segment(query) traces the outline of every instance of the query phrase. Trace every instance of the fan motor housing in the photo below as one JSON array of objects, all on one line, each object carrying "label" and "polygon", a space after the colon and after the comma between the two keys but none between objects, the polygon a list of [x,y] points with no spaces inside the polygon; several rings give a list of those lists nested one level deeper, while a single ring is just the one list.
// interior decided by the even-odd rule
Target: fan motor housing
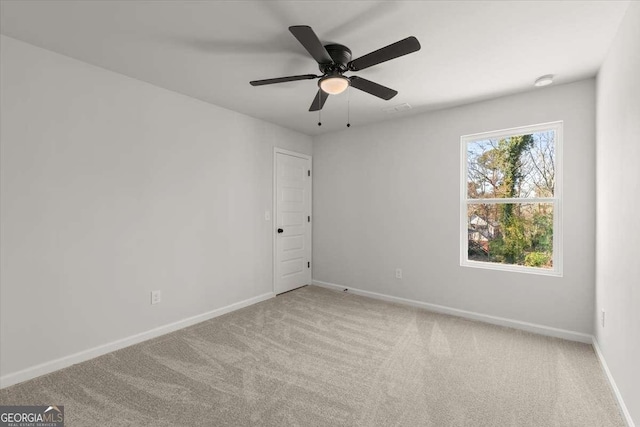
[{"label": "fan motor housing", "polygon": [[324,73],[328,73],[334,71],[339,71],[343,72],[348,69],[347,64],[351,61],[352,57],[352,53],[350,49],[344,45],[336,44],[329,44],[324,46],[327,51],[331,57],[334,63],[332,64],[320,64],[319,69]]}]

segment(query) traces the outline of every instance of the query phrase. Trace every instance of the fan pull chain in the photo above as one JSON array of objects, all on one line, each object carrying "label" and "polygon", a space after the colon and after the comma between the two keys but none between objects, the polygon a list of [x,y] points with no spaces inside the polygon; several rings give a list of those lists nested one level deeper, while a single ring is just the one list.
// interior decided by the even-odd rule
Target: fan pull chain
[{"label": "fan pull chain", "polygon": [[347,125],[348,129],[351,125],[350,122],[350,85],[347,89],[348,102],[347,115]]},{"label": "fan pull chain", "polygon": [[321,89],[318,93],[318,104],[319,110],[318,108],[319,119],[318,126],[320,126],[322,125],[321,120],[321,102],[322,94]]}]

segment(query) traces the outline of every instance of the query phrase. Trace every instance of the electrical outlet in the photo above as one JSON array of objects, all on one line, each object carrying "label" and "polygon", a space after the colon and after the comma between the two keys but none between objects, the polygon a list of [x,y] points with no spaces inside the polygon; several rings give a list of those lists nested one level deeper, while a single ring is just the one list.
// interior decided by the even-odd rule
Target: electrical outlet
[{"label": "electrical outlet", "polygon": [[396,280],[397,279],[402,279],[402,269],[398,268],[396,268],[395,273]]},{"label": "electrical outlet", "polygon": [[156,290],[151,292],[151,304],[154,305],[160,303],[162,295],[160,290]]},{"label": "electrical outlet", "polygon": [[605,310],[601,310],[601,325],[604,329],[605,325]]}]

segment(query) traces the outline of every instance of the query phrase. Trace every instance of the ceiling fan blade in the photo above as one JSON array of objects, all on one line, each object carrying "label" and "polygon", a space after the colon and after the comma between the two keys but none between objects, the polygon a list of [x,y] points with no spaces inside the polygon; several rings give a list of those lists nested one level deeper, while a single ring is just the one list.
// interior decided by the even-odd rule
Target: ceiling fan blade
[{"label": "ceiling fan blade", "polygon": [[348,68],[353,71],[358,71],[396,58],[402,56],[418,51],[421,47],[419,41],[414,37],[412,36],[382,48],[349,62]]},{"label": "ceiling fan blade", "polygon": [[331,64],[333,61],[331,57],[311,27],[302,25],[298,26],[290,26],[289,30],[319,64]]},{"label": "ceiling fan blade", "polygon": [[311,74],[307,74],[305,75],[301,75],[282,77],[278,78],[250,81],[250,84],[253,86],[267,85],[272,84],[288,82],[302,80],[308,80],[318,78],[318,76]]},{"label": "ceiling fan blade", "polygon": [[398,92],[394,90],[381,85],[363,78],[356,76],[350,77],[351,86],[355,88],[363,91],[383,99],[388,100],[396,96]]},{"label": "ceiling fan blade", "polygon": [[317,111],[321,110],[323,107],[329,95],[320,89],[319,89],[309,109],[310,112]]}]

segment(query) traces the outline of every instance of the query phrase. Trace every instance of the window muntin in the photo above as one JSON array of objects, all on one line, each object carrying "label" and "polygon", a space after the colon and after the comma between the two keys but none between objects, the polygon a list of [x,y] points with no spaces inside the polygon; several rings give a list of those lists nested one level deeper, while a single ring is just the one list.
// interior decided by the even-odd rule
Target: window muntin
[{"label": "window muntin", "polygon": [[460,139],[462,143],[461,265],[467,266],[544,274],[561,275],[560,164],[562,122],[551,123],[501,131],[464,136]]}]

